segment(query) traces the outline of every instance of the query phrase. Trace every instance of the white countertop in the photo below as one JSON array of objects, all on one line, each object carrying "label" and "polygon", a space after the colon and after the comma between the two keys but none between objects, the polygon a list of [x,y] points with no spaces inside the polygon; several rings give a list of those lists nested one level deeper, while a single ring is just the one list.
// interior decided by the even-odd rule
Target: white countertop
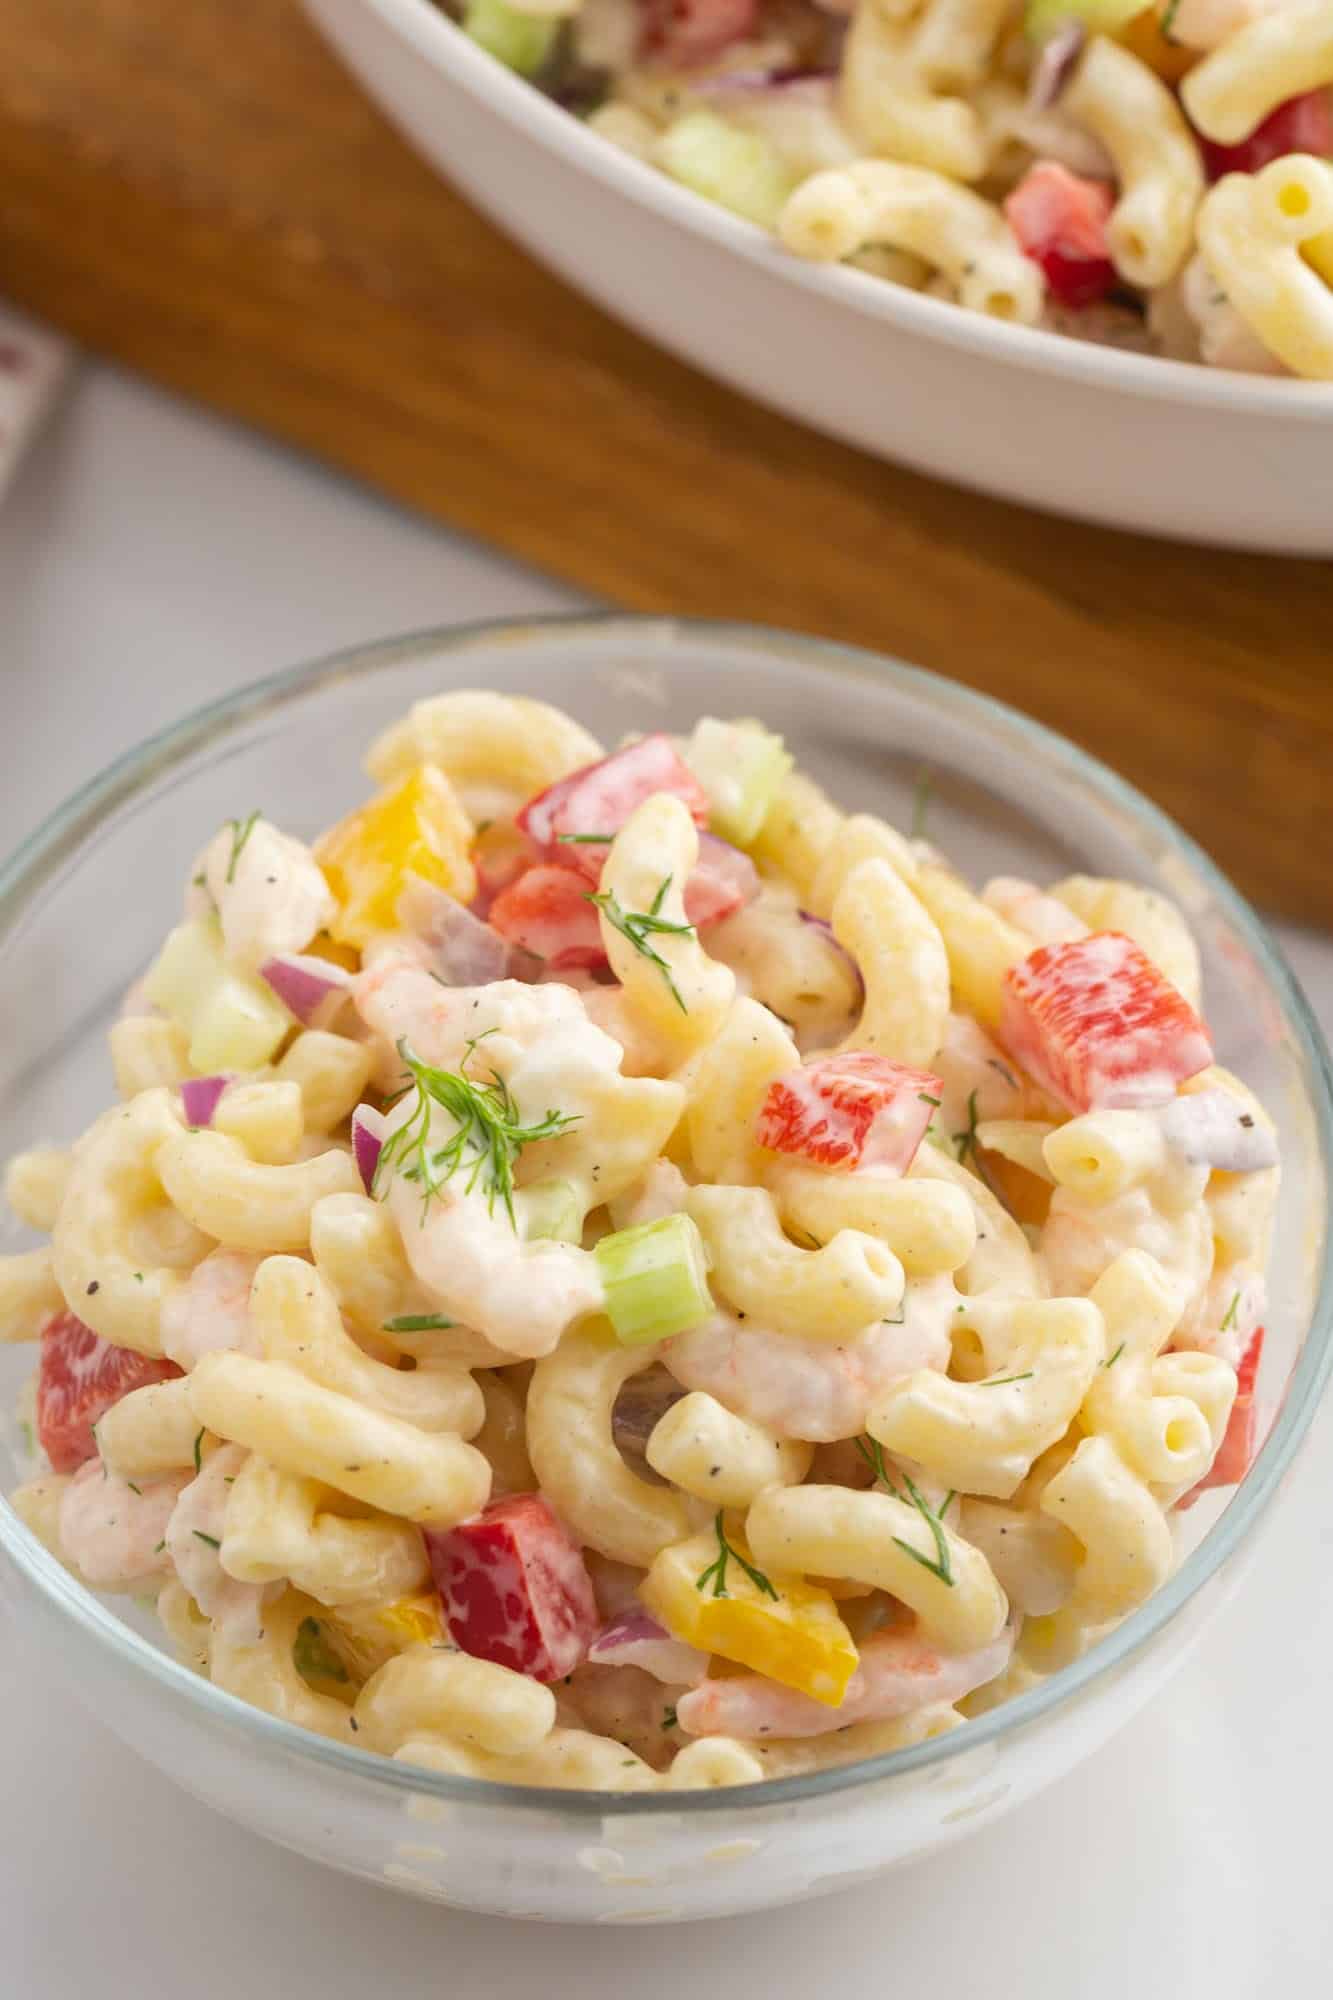
[{"label": "white countertop", "polygon": [[[1329,1680],[1333,1649],[1333,1410],[1328,1410],[1291,1482],[1262,1562],[1152,1712],[1043,1798],[945,1855],[841,1896],[756,1918],[646,1932],[539,1928],[451,1914],[333,1874],[241,1833],[150,1770],[27,1663],[18,1633],[0,1628],[0,1995],[20,2000],[354,2000],[481,1999],[676,2000],[680,1993],[754,2000],[840,1991],[975,2000],[1316,2000],[1333,1989],[1333,1914],[1325,1817],[1333,1783]],[[0,600],[6,611],[0,853],[80,782],[150,729],[243,681],[358,640],[436,622],[578,605],[577,595],[391,508],[331,475],[105,371],[87,370],[0,510]],[[1284,932],[1326,1022],[1333,1021],[1333,944]]]}]

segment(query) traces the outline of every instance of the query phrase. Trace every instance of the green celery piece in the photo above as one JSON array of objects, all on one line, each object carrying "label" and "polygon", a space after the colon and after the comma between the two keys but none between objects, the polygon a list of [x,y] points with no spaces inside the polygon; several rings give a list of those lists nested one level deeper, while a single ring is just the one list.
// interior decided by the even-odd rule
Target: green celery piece
[{"label": "green celery piece", "polygon": [[525,13],[498,0],[468,0],[462,23],[464,32],[497,60],[519,74],[530,77],[540,71],[550,55],[559,31],[560,21],[556,18]]},{"label": "green celery piece", "polygon": [[685,1214],[674,1214],[649,1223],[634,1226],[604,1237],[593,1250],[605,1290],[605,1311],[619,1341],[626,1346],[647,1345],[685,1331],[707,1318],[715,1309],[707,1284],[707,1256],[696,1224]]},{"label": "green celery piece", "polygon": [[656,153],[657,162],[671,176],[695,192],[765,229],[774,229],[781,210],[794,186],[794,179],[771,144],[761,136],[732,126],[712,112],[699,110],[674,121],[660,140]]},{"label": "green celery piece", "polygon": [[757,837],[778,787],[794,763],[781,738],[754,722],[727,723],[707,716],[699,721],[685,751],[685,760],[709,798],[711,831],[735,845],[745,848]]}]

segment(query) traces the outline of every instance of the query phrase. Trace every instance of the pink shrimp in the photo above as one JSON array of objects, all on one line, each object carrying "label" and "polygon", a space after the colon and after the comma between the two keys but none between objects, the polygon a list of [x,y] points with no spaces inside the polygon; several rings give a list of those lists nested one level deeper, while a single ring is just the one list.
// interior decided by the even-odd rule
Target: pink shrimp
[{"label": "pink shrimp", "polygon": [[401,1066],[395,1053],[400,1040],[406,1040],[419,1058],[443,1068],[456,1069],[466,1056],[468,1041],[487,1035],[487,1063],[503,1071],[521,1049],[531,1046],[558,1021],[586,1019],[579,996],[563,984],[530,985],[510,979],[479,987],[445,988],[409,954],[396,948],[384,952],[354,981],[353,998],[363,1021],[382,1042],[396,1072]]},{"label": "pink shrimp", "polygon": [[702,1325],[663,1344],[662,1355],[673,1375],[689,1389],[708,1391],[729,1408],[782,1436],[823,1443],[863,1433],[868,1408],[890,1382],[921,1367],[946,1368],[951,1354],[950,1327],[959,1296],[948,1276],[908,1283],[898,1320],[880,1322],[859,1339],[842,1345],[798,1339],[719,1312]]},{"label": "pink shrimp", "polygon": [[1060,900],[1021,878],[998,875],[987,883],[982,893],[982,901],[1040,945],[1081,938],[1088,935],[1088,926]]},{"label": "pink shrimp", "polygon": [[1054,1296],[1079,1296],[1087,1294],[1109,1265],[1125,1250],[1139,1249],[1154,1257],[1178,1287],[1182,1310],[1188,1314],[1207,1285],[1212,1270],[1213,1248],[1211,1224],[1203,1203],[1195,1202],[1174,1215],[1162,1211],[1147,1188],[1138,1185],[1106,1202],[1091,1206],[1061,1187],[1053,1193],[1039,1254]]},{"label": "pink shrimp", "polygon": [[257,1255],[221,1247],[205,1256],[192,1272],[186,1284],[165,1303],[161,1317],[163,1351],[188,1372],[205,1353],[229,1350],[258,1356],[260,1351],[258,1337],[249,1317],[249,1293],[260,1259]]},{"label": "pink shrimp", "polygon": [[167,1526],[188,1473],[176,1472],[136,1484],[107,1471],[99,1458],[92,1458],[74,1474],[60,1501],[59,1532],[62,1551],[90,1583],[103,1589],[126,1590],[166,1572],[171,1567],[165,1544]]},{"label": "pink shrimp", "polygon": [[167,1551],[178,1577],[223,1638],[238,1644],[257,1643],[262,1627],[263,1603],[282,1592],[283,1583],[264,1585],[234,1580],[222,1567],[219,1545],[224,1534],[226,1503],[231,1484],[248,1455],[242,1447],[226,1444],[213,1452],[199,1473],[181,1491],[165,1531]]},{"label": "pink shrimp", "polygon": [[1003,1672],[1012,1652],[1016,1632],[1011,1625],[989,1644],[963,1655],[942,1655],[914,1630],[876,1633],[862,1644],[859,1663],[840,1706],[835,1709],[756,1674],[709,1680],[678,1698],[677,1717],[681,1729],[693,1736],[725,1735],[742,1738],[800,1738],[828,1734],[854,1723],[892,1719],[931,1703],[955,1701]]}]

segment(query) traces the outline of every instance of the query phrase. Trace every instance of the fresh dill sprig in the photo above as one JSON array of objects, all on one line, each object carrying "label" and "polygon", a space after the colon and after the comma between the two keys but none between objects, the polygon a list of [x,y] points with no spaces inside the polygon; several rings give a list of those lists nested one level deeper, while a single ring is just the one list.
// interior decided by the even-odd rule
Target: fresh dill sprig
[{"label": "fresh dill sprig", "polygon": [[1159,30],[1163,40],[1173,46],[1179,46],[1171,31],[1182,0],[1168,0],[1168,4],[1160,18]]},{"label": "fresh dill sprig", "polygon": [[[910,1475],[903,1471],[901,1475],[908,1499],[930,1527],[936,1550],[936,1558],[932,1560],[901,1537],[892,1538],[897,1547],[951,1588],[955,1585],[950,1550],[941,1519],[955,1495],[951,1489],[936,1513],[932,1510]],[[856,1437],[856,1449],[871,1467],[877,1482],[884,1485],[895,1498],[902,1500],[903,1496],[887,1467],[881,1445],[871,1436]]]},{"label": "fresh dill sprig", "polygon": [[216,1550],[220,1550],[221,1544],[219,1539],[202,1531],[196,1529],[192,1531],[197,1539]]},{"label": "fresh dill sprig", "polygon": [[919,1091],[917,1094],[919,1100],[935,1108],[940,1108],[942,1103],[941,1099],[924,1091]]},{"label": "fresh dill sprig", "polygon": [[977,1158],[978,1093],[975,1087],[969,1094],[967,1105],[968,1123],[965,1129],[952,1135],[959,1162],[964,1163],[971,1154],[974,1166],[979,1164]]},{"label": "fresh dill sprig", "polygon": [[[391,1134],[381,1150],[372,1181],[372,1192],[378,1195],[383,1181],[394,1172],[422,1187],[422,1222],[431,1201],[454,1175],[466,1171],[465,1193],[480,1185],[491,1213],[498,1197],[515,1229],[513,1169],[524,1145],[560,1135],[577,1122],[578,1114],[563,1114],[551,1108],[537,1124],[521,1125],[516,1104],[505,1081],[494,1071],[482,1081],[464,1073],[483,1036],[468,1040],[462,1066],[457,1072],[435,1068],[415,1056],[405,1038],[396,1045],[418,1099],[407,1119]],[[454,1134],[442,1145],[433,1144],[431,1133],[433,1107],[445,1110],[455,1122]]]},{"label": "fresh dill sprig", "polygon": [[1109,1370],[1118,1361],[1125,1349],[1126,1341],[1122,1340],[1107,1360],[1103,1364],[1104,1368]]},{"label": "fresh dill sprig", "polygon": [[885,1464],[882,1445],[872,1437],[866,1435],[856,1437],[855,1443],[857,1451],[870,1466],[876,1480],[893,1489],[893,1482]]},{"label": "fresh dill sprig", "polygon": [[1029,1370],[1003,1377],[986,1379],[978,1383],[978,1386],[1003,1386],[1007,1384],[1033,1379],[1034,1371]]},{"label": "fresh dill sprig", "polygon": [[258,820],[262,817],[261,809],[255,809],[244,820],[230,819],[226,823],[232,830],[232,845],[224,882],[232,884],[238,862]]},{"label": "fresh dill sprig", "polygon": [[661,1727],[664,1732],[677,1726],[678,1720],[676,1705],[672,1704],[664,1708]]},{"label": "fresh dill sprig", "polygon": [[1220,1331],[1225,1332],[1229,1331],[1235,1326],[1241,1295],[1238,1289],[1233,1294],[1225,1316],[1221,1324]]},{"label": "fresh dill sprig", "polygon": [[948,1541],[940,1517],[954,1496],[952,1491],[946,1498],[937,1514],[933,1512],[910,1476],[904,1472],[902,1476],[911,1502],[929,1526],[936,1549],[936,1559],[932,1560],[902,1538],[893,1537],[895,1544],[920,1565],[936,1576],[948,1587],[955,1587]]},{"label": "fresh dill sprig", "polygon": [[205,1433],[202,1427],[195,1436],[193,1448],[193,1459],[196,1475],[201,1472],[201,1452],[202,1444]]},{"label": "fresh dill sprig", "polygon": [[557,844],[609,844],[615,839],[614,833],[609,832],[563,833],[556,836]]},{"label": "fresh dill sprig", "polygon": [[382,1330],[391,1333],[411,1333],[434,1330],[446,1330],[454,1327],[455,1322],[441,1314],[436,1313],[401,1314],[382,1323]]},{"label": "fresh dill sprig", "polygon": [[702,1592],[711,1579],[713,1597],[727,1598],[730,1594],[726,1587],[727,1565],[733,1558],[760,1592],[777,1601],[778,1593],[767,1576],[742,1556],[728,1540],[725,1532],[723,1512],[719,1510],[715,1517],[714,1528],[719,1548],[718,1557],[696,1579],[696,1589]]},{"label": "fresh dill sprig", "polygon": [[1017,1080],[1009,1068],[1002,1062],[996,1058],[987,1058],[987,1065],[997,1071],[1012,1088],[1017,1090],[1019,1086]]},{"label": "fresh dill sprig", "polygon": [[588,895],[586,899],[596,907],[616,931],[623,935],[640,954],[659,969],[674,1000],[684,1014],[688,1009],[675,983],[669,964],[648,942],[649,937],[660,934],[667,935],[694,936],[696,927],[688,923],[677,923],[661,918],[659,913],[673,879],[669,874],[662,881],[647,912],[626,911],[611,891]]}]

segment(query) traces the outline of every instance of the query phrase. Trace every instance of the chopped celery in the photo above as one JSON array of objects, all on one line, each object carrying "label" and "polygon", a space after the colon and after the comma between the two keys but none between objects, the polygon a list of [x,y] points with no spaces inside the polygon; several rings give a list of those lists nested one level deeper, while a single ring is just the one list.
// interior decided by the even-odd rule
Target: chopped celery
[{"label": "chopped celery", "polygon": [[567,1180],[553,1178],[535,1182],[522,1190],[518,1198],[522,1216],[522,1233],[526,1241],[549,1240],[579,1243],[582,1237],[585,1215],[585,1204],[576,1187]]},{"label": "chopped celery", "polygon": [[172,931],[145,979],[145,995],[190,1034],[189,1059],[194,1070],[205,1073],[225,1069],[246,1070],[259,1067],[271,1058],[293,1025],[293,1018],[262,978],[228,964],[216,919],[185,923]]},{"label": "chopped celery", "polygon": [[699,110],[673,122],[660,140],[654,157],[667,173],[694,191],[762,227],[773,229],[795,181],[770,143],[758,134],[734,127],[710,111]]},{"label": "chopped celery", "polygon": [[497,60],[521,75],[532,76],[542,68],[553,48],[560,26],[559,20],[549,16],[526,13],[499,0],[467,0],[462,23],[464,32]]},{"label": "chopped celery", "polygon": [[707,795],[710,803],[710,830],[733,844],[744,847],[756,838],[778,786],[794,763],[781,738],[754,721],[727,723],[708,716],[699,721],[684,751],[685,760]]},{"label": "chopped celery", "polygon": [[706,1278],[707,1260],[702,1238],[692,1218],[676,1213],[649,1223],[634,1226],[603,1237],[594,1250],[605,1292],[605,1310],[618,1339],[627,1346],[645,1345],[690,1329],[714,1312]]},{"label": "chopped celery", "polygon": [[1150,0],[1028,0],[1024,22],[1025,33],[1030,40],[1040,42],[1047,40],[1058,28],[1069,24],[1082,25],[1089,34],[1114,34],[1146,9]]}]

